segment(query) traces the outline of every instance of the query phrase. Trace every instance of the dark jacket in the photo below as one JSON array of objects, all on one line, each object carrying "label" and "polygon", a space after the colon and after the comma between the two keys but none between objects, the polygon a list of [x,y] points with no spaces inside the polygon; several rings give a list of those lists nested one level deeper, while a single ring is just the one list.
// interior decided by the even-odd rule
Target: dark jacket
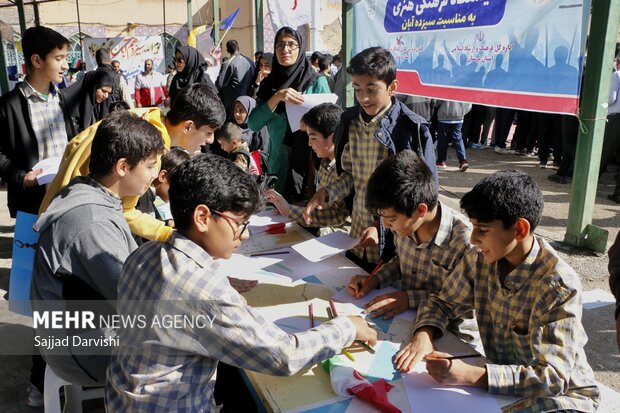
[{"label": "dark jacket", "polygon": [[616,302],[615,318],[617,318],[620,312],[620,235],[619,233],[614,243],[608,252],[609,260],[608,268],[610,275],[609,283],[612,294],[615,296]]},{"label": "dark jacket", "polygon": [[[36,186],[28,188],[23,188],[23,180],[26,173],[39,161],[38,145],[29,116],[28,102],[19,89],[17,84],[14,89],[0,98],[0,131],[2,131],[0,138],[0,176],[8,185],[8,206],[11,217],[15,217],[17,210],[34,214],[38,214],[39,207],[45,194],[46,186]],[[61,92],[60,97],[68,140],[76,134],[76,130],[65,104],[64,98]]]},{"label": "dark jacket", "polygon": [[[438,179],[433,142],[426,120],[413,112],[397,99],[392,98],[392,106],[381,121],[381,127],[374,137],[389,150],[390,155],[409,149],[414,151],[423,158],[431,170],[438,183]],[[347,109],[342,115],[340,123],[333,134],[336,148],[336,163],[338,175],[343,172],[341,161],[342,154],[345,146],[349,141],[349,124],[359,116],[359,105]],[[391,258],[395,252],[392,232],[380,226],[379,239],[380,252],[384,261]]]}]

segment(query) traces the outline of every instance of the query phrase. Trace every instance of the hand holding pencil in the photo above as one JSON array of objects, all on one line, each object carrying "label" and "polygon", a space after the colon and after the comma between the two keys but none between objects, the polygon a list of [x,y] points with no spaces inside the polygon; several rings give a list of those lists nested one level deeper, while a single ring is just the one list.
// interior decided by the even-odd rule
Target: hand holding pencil
[{"label": "hand holding pencil", "polygon": [[361,275],[356,275],[351,278],[347,287],[347,290],[350,295],[357,299],[363,298],[366,294],[379,286],[379,280],[376,276],[377,272],[383,263],[382,259],[369,276]]}]

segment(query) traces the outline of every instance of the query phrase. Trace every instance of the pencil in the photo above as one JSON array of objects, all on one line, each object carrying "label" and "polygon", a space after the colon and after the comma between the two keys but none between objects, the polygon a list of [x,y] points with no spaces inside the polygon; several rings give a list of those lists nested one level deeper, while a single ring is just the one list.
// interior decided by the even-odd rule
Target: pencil
[{"label": "pencil", "polygon": [[334,318],[335,318],[330,307],[326,307],[326,309],[328,316],[330,320]]},{"label": "pencil", "polygon": [[308,306],[309,312],[310,324],[311,328],[314,328],[315,326],[313,312],[313,305],[311,302]]},{"label": "pencil", "polygon": [[352,361],[355,361],[355,359],[352,354],[345,349],[342,349],[343,354]]},{"label": "pencil", "polygon": [[287,254],[291,251],[276,251],[274,252],[266,252],[254,253],[250,254],[250,257],[267,256],[274,255]]},{"label": "pencil", "polygon": [[375,350],[370,346],[368,344],[361,340],[355,340],[355,342],[361,345],[368,351],[372,354],[375,354]]},{"label": "pencil", "polygon": [[383,264],[383,260],[380,260],[376,267],[374,269],[369,276],[365,279],[363,283],[362,282],[361,290],[365,289],[376,274],[379,269],[382,265]]},{"label": "pencil", "polygon": [[[355,359],[352,354],[345,349],[343,347],[342,351],[344,355],[352,361],[355,361]],[[326,307],[326,310],[329,318],[331,319],[335,318],[331,307]],[[333,305],[333,302],[330,298],[330,305]],[[335,312],[335,308],[334,306],[334,310]]]},{"label": "pencil", "polygon": [[338,317],[338,315],[333,298],[330,298],[329,300],[329,304],[332,311],[334,317]]},{"label": "pencil", "polygon": [[[484,357],[480,354],[469,354],[467,355],[460,355],[445,357],[430,357],[430,359],[439,360],[451,360],[462,359],[471,358]],[[428,356],[427,359],[429,359]]]}]

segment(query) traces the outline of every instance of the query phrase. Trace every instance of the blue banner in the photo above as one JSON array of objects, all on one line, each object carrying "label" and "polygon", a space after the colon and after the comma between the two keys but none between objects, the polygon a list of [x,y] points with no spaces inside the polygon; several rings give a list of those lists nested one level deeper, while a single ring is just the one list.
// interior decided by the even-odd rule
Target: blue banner
[{"label": "blue banner", "polygon": [[488,105],[547,112],[575,114],[578,109],[580,85],[590,4],[588,0],[363,0],[353,6],[354,19],[353,54],[371,46],[381,46],[391,51],[397,63],[400,93],[450,100],[457,100]]},{"label": "blue banner", "polygon": [[384,26],[387,33],[410,31],[441,30],[465,27],[477,27],[494,25],[500,22],[503,17],[507,0],[388,0],[385,15]]}]

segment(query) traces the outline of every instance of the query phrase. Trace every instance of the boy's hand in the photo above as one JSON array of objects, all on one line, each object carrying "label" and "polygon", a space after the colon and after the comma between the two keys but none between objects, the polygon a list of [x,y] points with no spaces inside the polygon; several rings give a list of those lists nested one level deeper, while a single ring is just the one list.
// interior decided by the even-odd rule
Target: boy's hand
[{"label": "boy's hand", "polygon": [[375,246],[379,245],[378,229],[374,226],[370,226],[364,230],[361,236],[361,239],[358,245],[359,247],[364,248]]},{"label": "boy's hand", "polygon": [[258,283],[258,281],[256,280],[243,280],[232,277],[229,276],[228,279],[230,284],[237,292],[242,293],[247,292],[254,288]]},{"label": "boy's hand", "polygon": [[362,288],[362,286],[369,276],[360,274],[355,275],[351,278],[347,287],[347,292],[352,296],[357,299],[364,297],[366,294],[379,286],[379,281],[376,276],[370,281],[368,285]]},{"label": "boy's hand", "polygon": [[366,304],[366,309],[363,313],[367,314],[372,313],[371,318],[377,318],[383,315],[383,319],[389,319],[400,313],[406,311],[409,307],[409,298],[406,291],[400,291],[386,294],[378,296]]},{"label": "boy's hand", "polygon": [[377,342],[377,331],[372,328],[364,319],[358,316],[348,316],[355,326],[356,330],[356,340],[360,340],[366,342],[371,346],[374,346]]},{"label": "boy's hand", "polygon": [[284,216],[288,217],[290,212],[290,206],[288,202],[276,191],[272,189],[269,189],[263,192],[264,196],[269,202],[273,203],[279,213]]},{"label": "boy's hand", "polygon": [[306,224],[309,225],[312,223],[312,213],[315,209],[322,210],[327,198],[327,192],[325,188],[321,188],[316,191],[315,195],[311,198],[303,212],[303,214]]},{"label": "boy's hand", "polygon": [[439,383],[451,385],[460,385],[480,387],[487,387],[487,373],[485,367],[474,366],[467,364],[461,360],[446,360],[446,357],[450,357],[450,354],[441,352],[434,351],[425,357],[427,371],[432,378]]},{"label": "boy's hand", "polygon": [[24,188],[36,186],[38,186],[37,176],[43,172],[43,169],[40,168],[35,170],[30,171],[24,176],[23,180],[23,184]]},{"label": "boy's hand", "polygon": [[423,327],[416,332],[411,342],[404,346],[396,355],[395,362],[397,370],[403,372],[407,372],[425,356],[433,352],[434,350],[432,342],[432,329]]}]

